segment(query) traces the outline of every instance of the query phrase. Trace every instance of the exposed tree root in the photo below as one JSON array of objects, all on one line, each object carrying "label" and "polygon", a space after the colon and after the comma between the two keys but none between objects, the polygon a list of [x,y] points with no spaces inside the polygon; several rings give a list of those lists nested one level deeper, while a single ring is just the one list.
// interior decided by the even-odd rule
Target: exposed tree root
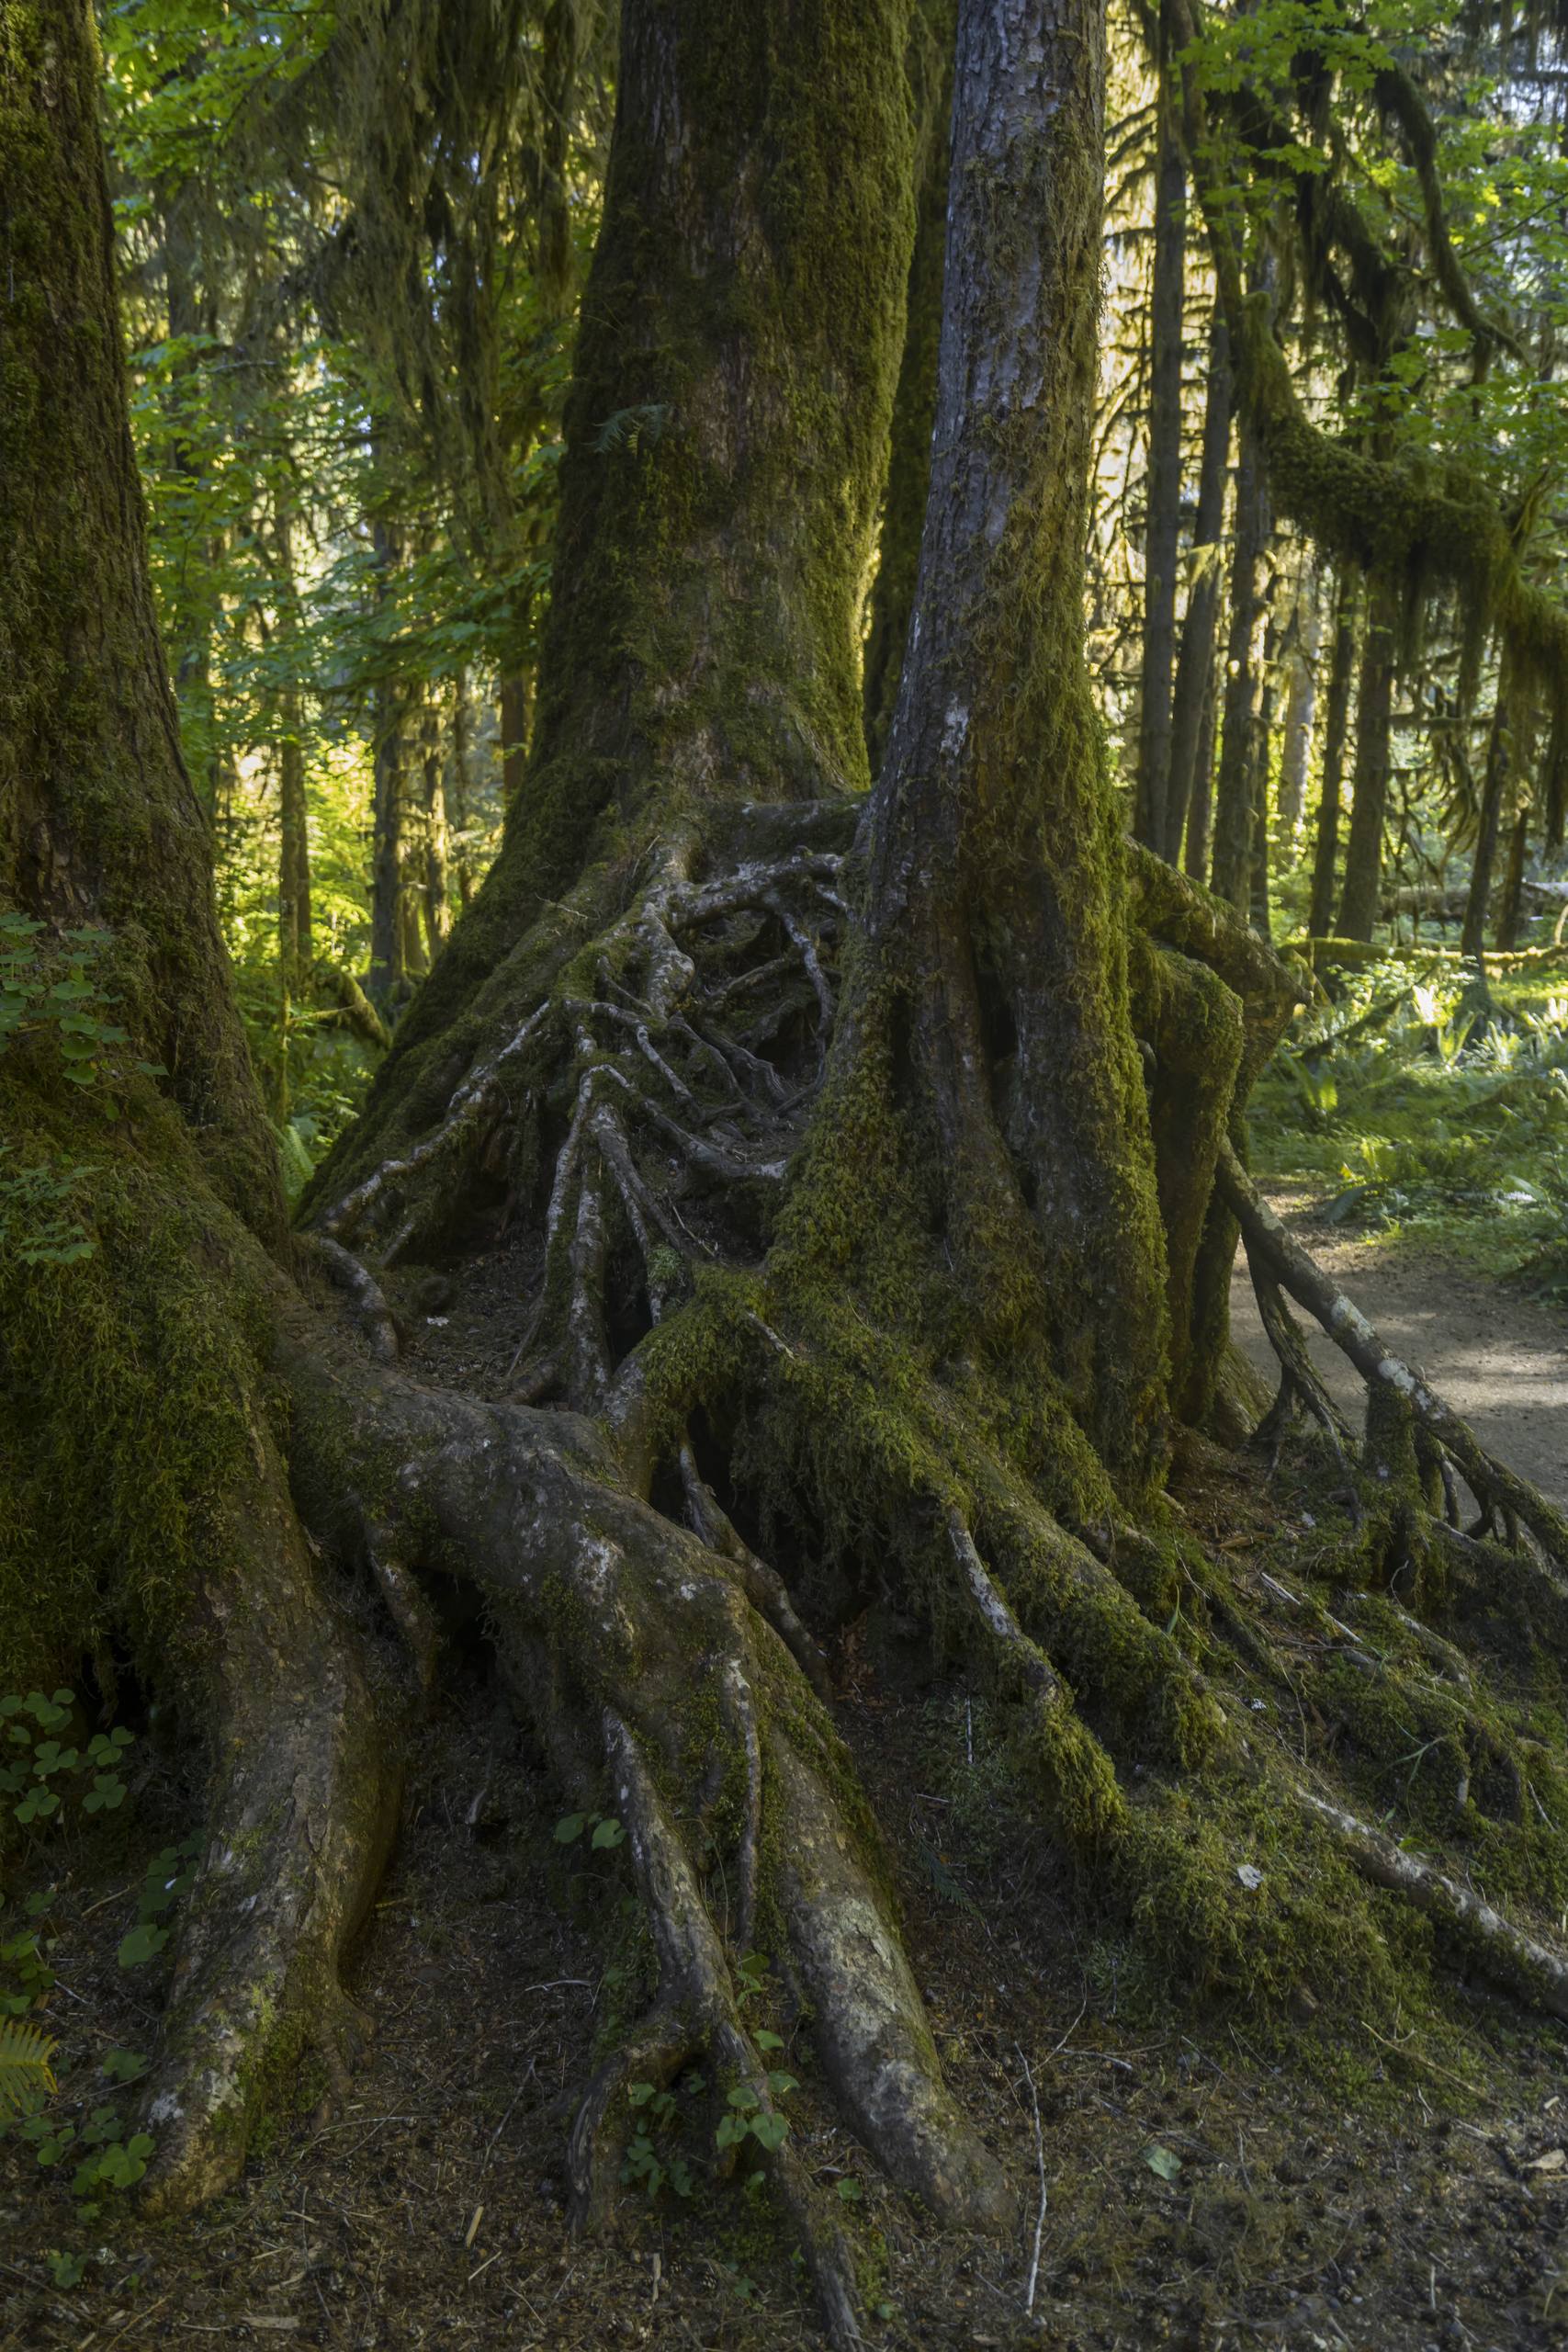
[{"label": "exposed tree root", "polygon": [[336,1616],[288,1506],[281,1463],[258,1433],[258,1479],[249,1512],[236,1529],[234,1571],[203,1595],[210,1619],[194,1672],[213,1758],[204,1852],[181,1918],[175,1970],[149,2081],[147,2109],[158,2143],[145,2194],[157,2211],[185,2211],[226,2189],[239,2176],[265,2068],[306,2044],[316,2050],[339,2092],[357,2018],[339,1982],[339,1961],[372,1896],[389,1849],[399,1792],[388,1704],[367,1687],[358,1631]]},{"label": "exposed tree root", "polygon": [[[594,1425],[558,1412],[542,1415],[418,1388],[392,1371],[326,1364],[308,1347],[290,1347],[287,1368],[301,1411],[304,1502],[322,1498],[321,1534],[341,1545],[344,1448],[362,1495],[377,1458],[398,1465],[375,1516],[406,1558],[466,1575],[489,1593],[512,1668],[566,1787],[588,1801],[607,1771],[625,1824],[660,1959],[661,1990],[654,2020],[634,2041],[638,2066],[678,2067],[698,2041],[738,2066],[743,2051],[731,1973],[765,1906],[784,1939],[829,2085],[885,2167],[939,2214],[989,2224],[1008,2209],[1001,2177],[943,2089],[930,2031],[881,1884],[874,1832],[852,1794],[847,1759],[794,1654],[812,1651],[774,1577],[739,1542],[694,1472],[688,1488],[711,1544],[659,1514],[624,1484],[626,1470]],[[614,2079],[598,2081],[575,2136],[581,2209],[598,2210],[604,2191],[592,2143],[613,2126]]]},{"label": "exposed tree root", "polygon": [[1403,1895],[1433,1917],[1459,1931],[1486,1971],[1528,2005],[1568,2021],[1568,1961],[1515,1926],[1472,1891],[1406,1852],[1377,1829],[1303,1788],[1298,1792],[1303,1802],[1340,1837],[1357,1870],[1374,1883]]},{"label": "exposed tree root", "polygon": [[1466,1422],[1430,1388],[1419,1374],[1393,1354],[1363,1315],[1321,1270],[1264,1202],[1228,1143],[1218,1155],[1217,1187],[1239,1221],[1251,1261],[1305,1307],[1352,1362],[1374,1395],[1380,1389],[1402,1400],[1434,1447],[1451,1458],[1488,1514],[1499,1510],[1532,1534],[1550,1561],[1568,1566],[1568,1521],[1540,1491],[1484,1449]]}]

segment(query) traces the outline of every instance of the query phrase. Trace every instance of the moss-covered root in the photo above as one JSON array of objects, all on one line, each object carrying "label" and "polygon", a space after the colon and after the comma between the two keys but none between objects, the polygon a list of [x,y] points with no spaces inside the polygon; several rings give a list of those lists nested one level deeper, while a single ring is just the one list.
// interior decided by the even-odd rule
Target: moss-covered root
[{"label": "moss-covered root", "polygon": [[232,2185],[243,2165],[251,2128],[270,2078],[307,2044],[321,2055],[335,2090],[345,2078],[340,2038],[355,2014],[339,1981],[340,1956],[372,1898],[390,1842],[398,1791],[386,1729],[360,1664],[358,1644],[325,1601],[271,1441],[257,1430],[254,1506],[235,1538],[243,1555],[204,1593],[209,1636],[192,1673],[213,1752],[204,1856],[186,1907],[145,2109],[158,2144],[144,2196],[156,2212],[188,2211]]},{"label": "moss-covered root", "polygon": [[[900,1945],[872,1826],[840,1741],[760,1593],[754,1563],[713,1547],[648,1504],[603,1427],[565,1412],[542,1413],[420,1388],[391,1368],[324,1357],[318,1334],[302,1324],[283,1367],[295,1396],[295,1484],[324,1538],[342,1542],[342,1498],[349,1491],[404,1566],[459,1574],[485,1590],[513,1679],[572,1802],[615,1811],[625,1823],[665,1984],[653,2019],[633,2044],[638,2064],[668,2074],[699,2041],[724,2063],[737,2008],[731,1972],[760,1936],[777,1956],[810,2022],[828,2085],[886,2171],[941,2217],[988,2227],[1010,2210],[1001,2175],[947,2095],[920,1998]],[[597,2081],[578,2139],[584,2201],[595,2204],[593,2142],[615,2143],[621,2072]]]},{"label": "moss-covered root", "polygon": [[1468,1424],[1430,1388],[1422,1376],[1392,1352],[1368,1320],[1283,1227],[1261,1197],[1228,1142],[1222,1146],[1216,1170],[1216,1189],[1239,1223],[1251,1263],[1305,1308],[1354,1364],[1373,1396],[1396,1398],[1432,1457],[1448,1456],[1481,1502],[1486,1525],[1499,1517],[1511,1541],[1524,1529],[1556,1566],[1568,1569],[1568,1520],[1543,1494],[1483,1448]]},{"label": "moss-covered root", "polygon": [[1378,1829],[1304,1789],[1299,1792],[1303,1801],[1341,1840],[1355,1869],[1371,1883],[1398,1894],[1439,1922],[1467,1946],[1483,1971],[1527,2004],[1568,2021],[1568,1960],[1524,1932],[1468,1888],[1410,1854]]}]

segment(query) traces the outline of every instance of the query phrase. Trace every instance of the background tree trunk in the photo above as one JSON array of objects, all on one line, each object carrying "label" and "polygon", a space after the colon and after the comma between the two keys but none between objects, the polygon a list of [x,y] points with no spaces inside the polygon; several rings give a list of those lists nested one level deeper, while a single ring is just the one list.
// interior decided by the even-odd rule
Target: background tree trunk
[{"label": "background tree trunk", "polygon": [[1239,432],[1233,553],[1230,583],[1230,626],[1224,672],[1211,882],[1213,892],[1239,910],[1246,909],[1254,819],[1253,797],[1260,686],[1258,638],[1262,614],[1260,574],[1268,537],[1267,495],[1256,432],[1244,415]]},{"label": "background tree trunk", "polygon": [[1194,523],[1190,584],[1173,692],[1171,752],[1165,855],[1175,865],[1190,809],[1194,816],[1186,865],[1187,873],[1200,881],[1207,873],[1210,775],[1212,767],[1215,633],[1223,579],[1222,544],[1228,479],[1232,403],[1232,381],[1226,326],[1216,311],[1212,321],[1197,511]]},{"label": "background tree trunk", "polygon": [[1461,953],[1479,960],[1483,953],[1496,852],[1502,826],[1502,812],[1515,764],[1515,740],[1512,667],[1506,650],[1500,653],[1496,692],[1488,740],[1474,854],[1461,934]]},{"label": "background tree trunk", "polygon": [[1378,915],[1391,751],[1390,741],[1400,603],[1398,582],[1385,574],[1376,574],[1371,584],[1357,700],[1357,735],[1352,786],[1353,800],[1337,928],[1343,937],[1371,942]]},{"label": "background tree trunk", "polygon": [[1179,128],[1180,95],[1171,30],[1162,17],[1160,27],[1150,333],[1151,342],[1144,576],[1144,623],[1134,831],[1137,839],[1163,854],[1170,827],[1172,699],[1182,465],[1182,393],[1186,177]]},{"label": "background tree trunk", "polygon": [[1333,921],[1343,766],[1356,662],[1356,636],[1360,575],[1348,565],[1341,565],[1337,590],[1331,658],[1327,690],[1308,931],[1311,937],[1327,936]]}]

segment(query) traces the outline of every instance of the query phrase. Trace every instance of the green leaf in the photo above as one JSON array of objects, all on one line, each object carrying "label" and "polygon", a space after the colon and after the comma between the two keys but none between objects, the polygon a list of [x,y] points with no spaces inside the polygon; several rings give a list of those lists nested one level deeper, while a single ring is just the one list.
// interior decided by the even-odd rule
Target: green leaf
[{"label": "green leaf", "polygon": [[573,1842],[581,1837],[590,1818],[587,1813],[577,1813],[566,1815],[557,1822],[554,1832],[555,1841],[566,1844]]},{"label": "green leaf", "polygon": [[170,1930],[145,1921],[128,1932],[119,1945],[118,1956],[119,1966],[128,1969],[144,1964],[155,1958],[169,1939]]},{"label": "green leaf", "polygon": [[789,2123],[784,2116],[775,2113],[762,2112],[755,2116],[750,2121],[750,2131],[755,2139],[771,2153],[776,2153],[788,2134]]},{"label": "green leaf", "polygon": [[1173,2182],[1181,2170],[1181,2161],[1172,2151],[1159,2143],[1151,2143],[1142,2151],[1143,2161],[1153,2173],[1165,2181]]},{"label": "green leaf", "polygon": [[591,1842],[592,1849],[613,1849],[624,1840],[626,1833],[619,1821],[614,1818],[602,1819],[593,1831]]}]

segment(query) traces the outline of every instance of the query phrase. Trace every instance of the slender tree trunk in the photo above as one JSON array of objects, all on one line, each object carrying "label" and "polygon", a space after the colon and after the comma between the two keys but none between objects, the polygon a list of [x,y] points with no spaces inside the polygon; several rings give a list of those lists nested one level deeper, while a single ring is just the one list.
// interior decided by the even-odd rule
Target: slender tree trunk
[{"label": "slender tree trunk", "polygon": [[1503,808],[1515,764],[1514,685],[1511,662],[1506,647],[1500,654],[1496,693],[1487,745],[1476,842],[1461,934],[1461,953],[1479,961],[1484,950],[1486,925]]},{"label": "slender tree trunk", "polygon": [[894,408],[889,461],[865,650],[863,695],[868,757],[873,776],[879,773],[895,707],[915,590],[929,483],[942,315],[951,129],[955,0],[925,0],[915,11],[910,72],[916,107],[919,194],[915,242],[908,279],[906,335]]},{"label": "slender tree trunk", "polygon": [[1215,893],[1241,910],[1247,907],[1252,834],[1260,683],[1258,639],[1262,613],[1260,577],[1268,535],[1267,497],[1256,431],[1244,416],[1240,429],[1230,596],[1231,614],[1224,678],[1211,883]]},{"label": "slender tree trunk", "polygon": [[1523,912],[1523,888],[1528,851],[1530,814],[1528,802],[1517,808],[1509,832],[1509,852],[1503,886],[1499,895],[1495,931],[1496,947],[1501,953],[1511,953],[1517,945]]},{"label": "slender tree trunk", "polygon": [[1170,28],[1162,17],[1160,28],[1156,149],[1155,167],[1154,251],[1150,313],[1150,383],[1144,564],[1144,624],[1134,831],[1136,839],[1164,854],[1171,826],[1172,684],[1176,651],[1176,602],[1182,469],[1182,390],[1186,178],[1179,127],[1180,90]]},{"label": "slender tree trunk", "polygon": [[1543,768],[1542,791],[1544,848],[1549,854],[1560,851],[1563,843],[1565,818],[1568,814],[1568,699],[1559,694],[1552,702]]},{"label": "slender tree trunk", "polygon": [[510,809],[522,794],[528,763],[534,713],[534,678],[531,671],[519,668],[508,671],[501,679],[498,707],[502,796],[504,805]]},{"label": "slender tree trunk", "polygon": [[1282,835],[1293,858],[1305,809],[1307,779],[1314,726],[1322,628],[1322,606],[1317,575],[1310,561],[1303,560],[1298,572],[1293,606],[1287,635],[1287,685],[1279,784],[1279,819]]},{"label": "slender tree trunk", "polygon": [[372,703],[373,800],[372,809],[370,961],[367,987],[371,1000],[382,1011],[403,992],[407,977],[405,908],[406,898],[404,827],[405,691],[397,684],[384,680],[375,687]]},{"label": "slender tree trunk", "polygon": [[1336,594],[1333,638],[1325,719],[1322,766],[1315,831],[1313,880],[1308,922],[1309,935],[1315,938],[1327,935],[1333,921],[1341,793],[1351,697],[1356,664],[1356,639],[1360,576],[1348,565],[1340,569]]},{"label": "slender tree trunk", "polygon": [[448,825],[440,708],[434,696],[427,695],[422,710],[421,728],[422,825],[423,854],[421,908],[427,960],[433,964],[446,944],[451,929],[448,881]]},{"label": "slender tree trunk", "polygon": [[1211,657],[1210,673],[1199,715],[1190,806],[1188,815],[1184,867],[1190,879],[1201,882],[1207,878],[1210,865],[1212,814],[1215,740],[1220,695],[1218,677]]},{"label": "slender tree trunk", "polygon": [[1278,612],[1271,597],[1264,635],[1252,787],[1252,825],[1248,880],[1248,910],[1253,928],[1264,938],[1270,937],[1269,890],[1269,787],[1271,776],[1279,634]]},{"label": "slender tree trunk", "polygon": [[453,866],[460,906],[467,907],[472,899],[475,884],[470,837],[474,795],[471,764],[469,692],[467,671],[459,671],[455,683],[446,801],[453,856]]},{"label": "slender tree trunk", "polygon": [[1352,781],[1353,797],[1337,930],[1343,937],[1371,942],[1379,911],[1391,751],[1391,729],[1400,603],[1398,582],[1380,573],[1371,580],[1358,689],[1356,745]]},{"label": "slender tree trunk", "polygon": [[309,993],[312,957],[310,858],[304,750],[299,692],[291,687],[285,690],[279,701],[278,786],[279,830],[278,899],[279,918],[279,1044],[275,1113],[280,1122],[288,1117],[290,1106],[289,1046],[294,1009]]},{"label": "slender tree trunk", "polygon": [[1207,873],[1209,797],[1212,768],[1215,634],[1223,580],[1222,547],[1228,474],[1233,397],[1228,333],[1217,311],[1212,320],[1197,512],[1194,526],[1190,591],[1174,685],[1165,855],[1173,865],[1181,852],[1183,829],[1193,813],[1185,870],[1199,880]]}]

